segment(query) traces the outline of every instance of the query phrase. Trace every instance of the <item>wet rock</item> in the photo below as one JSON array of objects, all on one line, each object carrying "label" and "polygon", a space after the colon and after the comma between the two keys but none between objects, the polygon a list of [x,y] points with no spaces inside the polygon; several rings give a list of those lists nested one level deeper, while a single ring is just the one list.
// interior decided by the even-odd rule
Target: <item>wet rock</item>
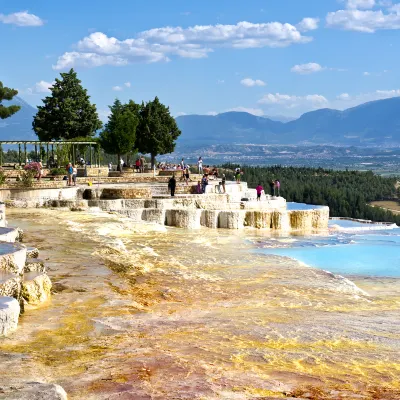
[{"label": "wet rock", "polygon": [[8,387],[6,386],[0,386],[0,399],[9,400],[67,400],[67,395],[65,391],[61,386],[54,384],[50,384],[34,382],[30,382],[22,385],[17,385]]},{"label": "wet rock", "polygon": [[35,259],[39,257],[39,250],[37,248],[31,247],[27,247],[27,258],[30,258]]},{"label": "wet rock", "polygon": [[13,331],[17,328],[20,311],[20,306],[17,300],[11,297],[0,297],[0,336],[5,335]]},{"label": "wet rock", "polygon": [[0,271],[0,296],[4,296],[13,297],[17,299],[17,301],[20,297],[21,289],[21,277],[10,273],[1,273]]},{"label": "wet rock", "polygon": [[50,297],[51,293],[52,284],[50,278],[45,274],[29,273],[25,275],[25,279],[22,283],[22,287],[21,294],[23,299],[29,304],[33,305],[37,305],[45,301]]},{"label": "wet rock", "polygon": [[44,261],[40,259],[36,258],[27,258],[25,265],[24,270],[25,273],[32,272],[36,272],[45,273],[46,269],[45,268]]}]

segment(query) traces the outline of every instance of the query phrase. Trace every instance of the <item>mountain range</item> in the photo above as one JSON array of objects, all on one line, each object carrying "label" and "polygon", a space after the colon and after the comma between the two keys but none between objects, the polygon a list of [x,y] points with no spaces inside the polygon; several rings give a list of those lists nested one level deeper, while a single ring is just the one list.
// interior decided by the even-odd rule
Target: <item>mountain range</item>
[{"label": "mountain range", "polygon": [[[281,117],[260,117],[244,112],[228,112],[216,115],[187,115],[176,117],[177,122],[182,134],[178,140],[178,148],[182,146],[201,147],[218,144],[300,144],[371,145],[380,146],[385,145],[400,146],[400,96],[388,99],[373,101],[342,111],[331,109],[321,109],[303,114],[300,118],[283,123]],[[38,110],[19,97],[15,97],[11,103],[21,105],[21,110],[11,117],[0,121],[0,140],[37,140],[36,136],[32,129],[32,119]]]},{"label": "mountain range", "polygon": [[373,101],[342,111],[331,109],[321,109],[303,114],[300,118],[286,123],[263,117],[259,117],[243,112],[228,112],[214,116],[202,115],[189,115],[181,116],[176,119],[182,133],[178,141],[179,145],[229,144],[309,144],[374,145],[400,145],[400,97]]}]

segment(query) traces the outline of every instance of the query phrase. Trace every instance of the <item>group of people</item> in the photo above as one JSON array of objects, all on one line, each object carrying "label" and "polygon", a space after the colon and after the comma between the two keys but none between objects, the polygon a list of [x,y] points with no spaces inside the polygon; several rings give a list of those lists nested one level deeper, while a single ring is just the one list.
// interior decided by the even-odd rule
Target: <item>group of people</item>
[{"label": "group of people", "polygon": [[[270,192],[271,196],[275,197],[276,196],[280,197],[280,182],[277,178],[276,180],[271,180],[269,183],[270,188]],[[260,201],[262,193],[264,190],[263,186],[259,183],[256,188],[257,196],[257,201]]]},{"label": "group of people", "polygon": [[145,165],[146,161],[144,156],[143,155],[139,157],[138,157],[135,162],[135,166],[136,172],[144,173],[145,169]]}]

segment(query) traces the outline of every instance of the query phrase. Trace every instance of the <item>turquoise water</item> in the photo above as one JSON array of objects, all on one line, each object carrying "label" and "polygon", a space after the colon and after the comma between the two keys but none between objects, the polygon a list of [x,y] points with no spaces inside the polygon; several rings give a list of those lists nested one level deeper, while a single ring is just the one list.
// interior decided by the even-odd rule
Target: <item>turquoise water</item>
[{"label": "turquoise water", "polygon": [[301,203],[287,202],[287,209],[290,210],[305,210],[318,209],[325,206],[312,205]]},{"label": "turquoise water", "polygon": [[324,235],[317,235],[274,237],[263,240],[256,239],[257,252],[285,256],[296,259],[308,265],[343,275],[354,275],[388,277],[400,277],[400,229],[393,226],[366,224],[354,221],[340,220],[331,220],[329,233]]}]

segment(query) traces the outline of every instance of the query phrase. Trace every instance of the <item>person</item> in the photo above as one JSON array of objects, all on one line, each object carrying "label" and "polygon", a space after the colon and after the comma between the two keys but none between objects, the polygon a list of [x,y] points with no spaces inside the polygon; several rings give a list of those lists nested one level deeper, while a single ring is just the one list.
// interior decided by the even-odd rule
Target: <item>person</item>
[{"label": "person", "polygon": [[271,196],[275,196],[275,181],[273,180],[271,180],[270,183]]},{"label": "person", "polygon": [[121,156],[120,163],[120,167],[119,165],[120,169],[119,168],[120,172],[123,172],[124,161]]},{"label": "person", "polygon": [[213,171],[212,169],[212,174],[214,177],[214,179],[218,179],[218,170],[214,165]]},{"label": "person", "polygon": [[208,184],[208,179],[207,175],[203,175],[202,182],[202,193],[204,194],[206,191],[206,187]]},{"label": "person", "polygon": [[171,178],[169,180],[168,184],[168,188],[169,188],[171,193],[171,197],[174,197],[175,195],[176,183],[175,174],[173,174]]},{"label": "person", "polygon": [[38,165],[38,175],[37,179],[39,182],[43,174],[43,166],[41,160],[39,160]]},{"label": "person", "polygon": [[136,171],[137,173],[140,172],[141,163],[139,158],[137,158],[135,164]]},{"label": "person", "polygon": [[226,182],[226,178],[225,174],[222,175],[222,179],[221,183],[222,185],[223,193],[226,193],[226,189],[225,186]]},{"label": "person", "polygon": [[71,163],[68,163],[66,167],[67,175],[67,185],[70,186],[72,185],[72,180],[73,168]]},{"label": "person", "polygon": [[235,173],[236,183],[240,184],[238,183],[240,183],[241,175],[241,171],[239,167],[235,169]]},{"label": "person", "polygon": [[201,181],[198,181],[196,191],[197,194],[201,194],[202,192]]},{"label": "person", "polygon": [[190,180],[191,182],[190,175],[190,171],[189,167],[190,169],[189,165],[187,165],[185,171],[184,175],[185,177],[186,185],[188,185],[188,181]]},{"label": "person", "polygon": [[263,190],[264,190],[260,182],[256,188],[257,194],[257,201],[260,201],[261,199],[261,195]]},{"label": "person", "polygon": [[76,186],[77,173],[77,169],[76,165],[72,165],[73,168],[71,169],[73,170],[72,173],[72,177],[73,185]]},{"label": "person", "polygon": [[140,172],[143,173],[145,172],[145,157],[142,155],[140,158]]},{"label": "person", "polygon": [[179,165],[180,165],[180,169],[183,170],[184,170],[185,163],[184,162],[184,158],[182,158],[182,159]]},{"label": "person", "polygon": [[109,171],[112,171],[112,162],[109,162],[108,167]]},{"label": "person", "polygon": [[275,185],[277,196],[280,197],[280,182],[277,178],[277,180],[275,180]]},{"label": "person", "polygon": [[198,164],[198,173],[201,174],[203,173],[203,162],[202,157],[199,157],[197,164]]}]

